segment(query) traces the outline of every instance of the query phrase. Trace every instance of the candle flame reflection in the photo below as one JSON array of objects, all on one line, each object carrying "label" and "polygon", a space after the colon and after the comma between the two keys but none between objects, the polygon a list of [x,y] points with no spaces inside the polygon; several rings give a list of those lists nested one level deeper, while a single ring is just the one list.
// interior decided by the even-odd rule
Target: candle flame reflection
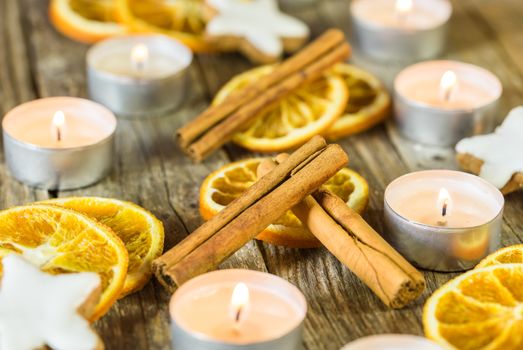
[{"label": "candle flame reflection", "polygon": [[399,20],[399,21],[404,22],[407,16],[411,11],[413,7],[413,0],[396,0],[395,4],[395,8],[396,14]]},{"label": "candle flame reflection", "polygon": [[458,80],[456,75],[453,71],[449,70],[442,75],[440,82],[440,90],[441,98],[445,101],[449,101],[451,97],[453,92],[456,88],[458,83]]},{"label": "candle flame reflection", "polygon": [[53,115],[52,124],[52,128],[54,136],[56,140],[56,141],[61,142],[63,138],[64,129],[65,127],[66,119],[65,115],[63,111],[58,111]]},{"label": "candle flame reflection", "polygon": [[246,316],[249,303],[250,296],[248,287],[245,283],[239,282],[235,287],[232,294],[230,305],[230,314],[234,321],[234,326],[235,330],[239,330],[239,326]]},{"label": "candle flame reflection", "polygon": [[131,51],[131,61],[133,68],[136,72],[142,72],[145,68],[149,59],[149,50],[148,48],[145,44],[141,43],[134,46]]},{"label": "candle flame reflection", "polygon": [[438,224],[441,225],[446,225],[447,222],[447,218],[450,213],[452,205],[452,199],[449,193],[445,188],[441,188],[439,192],[437,203],[437,208],[439,215]]}]

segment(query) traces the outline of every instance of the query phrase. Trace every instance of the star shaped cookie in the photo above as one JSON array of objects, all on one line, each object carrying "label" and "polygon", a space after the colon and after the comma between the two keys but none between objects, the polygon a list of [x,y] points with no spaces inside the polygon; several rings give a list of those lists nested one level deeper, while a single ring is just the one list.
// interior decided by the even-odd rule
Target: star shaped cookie
[{"label": "star shaped cookie", "polygon": [[210,42],[224,51],[238,50],[244,54],[252,61],[256,63],[267,63],[276,61],[285,52],[291,52],[299,48],[307,39],[309,35],[309,29],[305,23],[280,11],[276,0],[207,0],[206,3],[213,13],[212,17],[206,27],[206,33]]},{"label": "star shaped cookie", "polygon": [[19,256],[13,254],[2,258],[3,274],[0,289],[0,350],[30,350],[42,348],[46,345],[56,350],[95,350],[103,349],[103,344],[88,322],[82,315],[88,316],[93,310],[100,293],[100,277],[94,273],[80,273],[52,275],[43,272]]},{"label": "star shaped cookie", "polygon": [[503,123],[491,134],[481,135],[463,139],[456,145],[457,157],[460,166],[466,170],[477,174],[502,190],[504,194],[523,188],[523,105],[513,109],[505,119]]}]

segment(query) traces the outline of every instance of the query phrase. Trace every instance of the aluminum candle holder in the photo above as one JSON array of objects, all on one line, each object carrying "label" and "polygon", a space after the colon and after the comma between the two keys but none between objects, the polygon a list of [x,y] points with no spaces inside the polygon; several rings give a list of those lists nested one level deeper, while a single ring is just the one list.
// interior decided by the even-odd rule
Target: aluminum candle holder
[{"label": "aluminum candle holder", "polygon": [[[353,0],[350,7],[351,11],[353,34],[356,43],[363,53],[378,60],[387,61],[416,61],[435,57],[442,52],[446,44],[447,24],[452,12],[451,4],[446,0],[439,0],[419,1],[414,4],[417,8],[409,9],[409,13],[404,15],[405,19],[402,24],[394,6],[394,0]],[[416,12],[423,11],[422,17]],[[414,17],[413,21],[409,21],[409,17]]]},{"label": "aluminum candle holder", "polygon": [[[394,118],[401,133],[407,138],[420,143],[437,146],[452,146],[463,138],[492,131],[496,124],[495,120],[498,102],[502,92],[502,84],[495,75],[480,67],[455,61],[427,61],[410,66],[399,73],[394,82]],[[455,96],[448,103],[439,100],[438,96],[442,77],[447,71],[453,71],[458,79]],[[421,93],[427,96],[418,97]]]},{"label": "aluminum candle holder", "polygon": [[[3,128],[3,140],[6,163],[12,175],[18,180],[30,186],[51,190],[65,190],[84,187],[97,182],[109,173],[113,163],[114,134],[116,127],[116,119],[112,113],[104,107],[88,100],[66,97],[57,97],[32,101],[21,105],[12,110],[5,116],[2,124]],[[50,117],[59,109],[73,118],[83,118],[82,126],[92,126],[92,130],[81,130],[78,134],[70,136],[78,141],[84,132],[92,132],[93,136],[72,146],[67,144],[62,147],[52,147],[46,144],[41,144],[42,135],[47,136],[51,131]],[[69,119],[70,124],[75,123]],[[74,129],[73,125],[68,129]],[[69,132],[74,133],[75,129]]]},{"label": "aluminum candle holder", "polygon": [[[458,171],[438,170],[430,170],[407,174],[393,181],[386,189],[384,200],[384,219],[387,229],[384,236],[406,259],[421,268],[438,271],[462,271],[472,268],[483,258],[499,248],[504,198],[500,191],[489,183],[479,177]],[[425,211],[428,216],[432,215],[432,203],[431,192],[436,193],[441,188],[446,188],[452,193],[454,210],[461,205],[461,212],[456,216],[476,216],[477,224],[470,226],[451,223],[447,226],[442,226],[420,222],[415,212]]]},{"label": "aluminum candle holder", "polygon": [[184,100],[188,85],[188,68],[192,61],[192,53],[189,48],[177,41],[168,37],[160,35],[145,35],[143,36],[127,36],[108,39],[92,47],[87,54],[87,76],[89,93],[92,99],[106,106],[118,115],[124,117],[143,117],[160,115],[180,106]]},{"label": "aluminum candle holder", "polygon": [[[306,301],[303,295],[296,287],[277,276],[261,272],[241,269],[231,269],[211,272],[197,277],[182,285],[173,296],[170,303],[172,345],[175,350],[300,350],[302,342],[303,322],[307,309]],[[254,296],[245,308],[247,315],[242,328],[230,327],[234,319],[230,314],[231,295],[227,293],[229,286],[244,283]],[[266,319],[262,318],[265,311]]]}]

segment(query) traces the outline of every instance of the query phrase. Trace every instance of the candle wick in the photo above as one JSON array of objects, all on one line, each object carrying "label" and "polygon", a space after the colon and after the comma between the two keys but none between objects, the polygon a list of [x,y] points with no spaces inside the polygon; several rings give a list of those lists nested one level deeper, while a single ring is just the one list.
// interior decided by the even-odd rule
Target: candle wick
[{"label": "candle wick", "polygon": [[447,203],[445,202],[442,207],[442,217],[445,217],[447,213]]},{"label": "candle wick", "polygon": [[444,100],[447,102],[449,101],[451,96],[452,90],[452,88],[448,88],[450,89],[446,89],[444,96]]},{"label": "candle wick", "polygon": [[241,315],[242,309],[242,307],[239,307],[236,313],[235,318],[235,322],[238,323],[239,323]]},{"label": "candle wick", "polygon": [[57,141],[60,142],[61,142],[62,138],[61,131],[59,127],[56,128]]}]

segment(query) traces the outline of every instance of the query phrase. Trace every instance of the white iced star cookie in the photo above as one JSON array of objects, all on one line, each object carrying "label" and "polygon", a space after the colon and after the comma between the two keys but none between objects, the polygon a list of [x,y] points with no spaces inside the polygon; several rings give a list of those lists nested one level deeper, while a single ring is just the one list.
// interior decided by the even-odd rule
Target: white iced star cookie
[{"label": "white iced star cookie", "polygon": [[0,350],[32,350],[42,348],[46,345],[55,350],[95,350],[103,349],[103,344],[88,322],[83,316],[88,316],[93,310],[100,294],[100,279],[97,274],[88,272],[68,274],[52,275],[43,272],[19,256],[13,254],[2,258],[3,274],[0,290]]},{"label": "white iced star cookie", "polygon": [[477,174],[502,190],[504,194],[523,188],[523,106],[513,108],[504,121],[492,134],[480,135],[463,139],[456,145],[457,157],[460,166],[466,170]]},{"label": "white iced star cookie", "polygon": [[213,14],[206,27],[206,34],[209,41],[215,46],[225,51],[234,50],[240,51],[255,63],[268,63],[276,61],[285,52],[290,52],[294,51],[304,44],[309,35],[309,29],[305,23],[280,11],[276,0],[206,0],[206,5],[212,9]]}]

